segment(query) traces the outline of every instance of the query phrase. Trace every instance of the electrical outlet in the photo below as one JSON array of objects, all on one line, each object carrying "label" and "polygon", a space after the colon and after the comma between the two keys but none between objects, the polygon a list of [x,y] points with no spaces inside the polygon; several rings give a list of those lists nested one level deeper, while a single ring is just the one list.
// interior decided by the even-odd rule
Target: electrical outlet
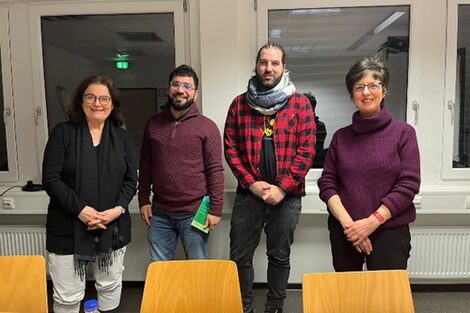
[{"label": "electrical outlet", "polygon": [[413,200],[413,204],[414,204],[416,209],[422,209],[422,197],[418,195],[416,195]]},{"label": "electrical outlet", "polygon": [[465,199],[465,207],[463,208],[467,209],[470,209],[470,198],[468,195]]},{"label": "electrical outlet", "polygon": [[12,198],[3,198],[2,200],[3,208],[6,209],[13,209],[15,208],[14,199]]}]

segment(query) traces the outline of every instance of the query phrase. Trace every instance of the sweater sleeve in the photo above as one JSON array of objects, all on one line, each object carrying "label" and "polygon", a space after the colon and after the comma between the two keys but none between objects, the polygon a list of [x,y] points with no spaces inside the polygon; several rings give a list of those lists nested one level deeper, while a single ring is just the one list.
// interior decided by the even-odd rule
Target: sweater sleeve
[{"label": "sweater sleeve", "polygon": [[204,155],[204,163],[205,173],[211,205],[210,208],[210,214],[218,216],[222,215],[223,202],[224,180],[222,158],[221,138],[220,133],[216,125],[211,120],[211,130],[204,143],[204,147],[203,151]]},{"label": "sweater sleeve", "polygon": [[117,206],[121,206],[127,208],[130,202],[134,196],[136,192],[137,180],[137,156],[134,143],[129,133],[125,131],[124,147],[125,155],[126,171],[125,175],[120,192],[119,197],[116,203]]},{"label": "sweater sleeve", "polygon": [[152,180],[152,172],[151,167],[152,155],[150,137],[150,126],[152,118],[151,117],[148,121],[144,130],[143,138],[140,157],[139,172],[138,198],[139,206],[140,207],[151,203],[149,197],[150,199],[150,195]]},{"label": "sweater sleeve", "polygon": [[419,192],[420,180],[420,158],[417,140],[415,130],[409,125],[405,130],[401,137],[402,139],[399,149],[399,153],[401,165],[401,169],[400,174],[396,182],[389,193],[380,200],[391,212],[392,216],[398,215],[405,210],[409,208],[415,195]]},{"label": "sweater sleeve", "polygon": [[77,216],[87,204],[84,200],[79,197],[75,192],[62,178],[62,172],[67,152],[67,147],[65,143],[66,129],[66,123],[61,123],[56,126],[52,132],[45,148],[42,169],[42,181],[48,195],[59,203],[60,207]]},{"label": "sweater sleeve", "polygon": [[338,195],[338,188],[337,159],[336,155],[337,143],[337,138],[336,133],[332,139],[326,156],[322,173],[320,177],[317,182],[319,188],[320,194],[319,193],[320,198],[323,202],[327,203],[330,198],[334,195]]}]

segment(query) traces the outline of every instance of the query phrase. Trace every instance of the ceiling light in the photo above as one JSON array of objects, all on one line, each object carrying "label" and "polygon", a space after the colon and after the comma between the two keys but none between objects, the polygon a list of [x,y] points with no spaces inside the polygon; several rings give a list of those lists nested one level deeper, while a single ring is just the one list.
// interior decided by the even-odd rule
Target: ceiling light
[{"label": "ceiling light", "polygon": [[403,15],[407,12],[395,12],[393,13],[383,21],[372,30],[373,34],[375,35],[377,34],[392,24]]},{"label": "ceiling light", "polygon": [[269,37],[272,38],[281,38],[282,32],[282,30],[280,29],[273,29],[269,31]]},{"label": "ceiling light", "polygon": [[116,55],[119,61],[120,60],[127,60],[129,56],[129,54],[125,53],[116,53]]},{"label": "ceiling light", "polygon": [[294,15],[309,15],[320,14],[337,13],[341,12],[341,8],[318,8],[314,9],[298,9],[292,10],[291,14]]},{"label": "ceiling light", "polygon": [[369,31],[361,37],[349,47],[345,50],[350,51],[352,51],[357,49],[358,48],[373,36],[376,35],[388,27],[392,24],[403,15],[407,12],[397,11],[395,12],[394,12],[375,27]]}]

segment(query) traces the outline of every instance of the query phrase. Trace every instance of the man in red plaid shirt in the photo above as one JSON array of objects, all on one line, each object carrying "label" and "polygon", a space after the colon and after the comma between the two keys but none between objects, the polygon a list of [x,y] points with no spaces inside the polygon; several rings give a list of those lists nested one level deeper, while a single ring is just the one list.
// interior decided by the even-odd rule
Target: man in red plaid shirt
[{"label": "man in red plaid shirt", "polygon": [[237,263],[243,303],[245,313],[253,313],[253,299],[252,288],[254,277],[252,261],[255,250],[259,243],[261,231],[265,230],[268,261],[268,269],[267,273],[268,291],[264,312],[273,313],[282,313],[290,269],[290,248],[301,211],[301,197],[305,195],[305,177],[312,164],[315,148],[315,130],[314,113],[308,100],[304,95],[297,93],[285,67],[285,52],[281,46],[270,42],[261,47],[257,54],[255,74],[249,81],[247,91],[235,98],[229,108],[224,133],[225,157],[238,182],[237,192],[231,220],[230,240],[230,258]]}]

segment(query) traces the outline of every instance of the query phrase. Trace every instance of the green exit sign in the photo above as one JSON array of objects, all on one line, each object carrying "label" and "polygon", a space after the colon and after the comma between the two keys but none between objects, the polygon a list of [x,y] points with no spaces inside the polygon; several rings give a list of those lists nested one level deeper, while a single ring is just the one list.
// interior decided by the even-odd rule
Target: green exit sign
[{"label": "green exit sign", "polygon": [[128,69],[129,65],[128,61],[116,61],[115,64],[116,69],[124,70]]}]

